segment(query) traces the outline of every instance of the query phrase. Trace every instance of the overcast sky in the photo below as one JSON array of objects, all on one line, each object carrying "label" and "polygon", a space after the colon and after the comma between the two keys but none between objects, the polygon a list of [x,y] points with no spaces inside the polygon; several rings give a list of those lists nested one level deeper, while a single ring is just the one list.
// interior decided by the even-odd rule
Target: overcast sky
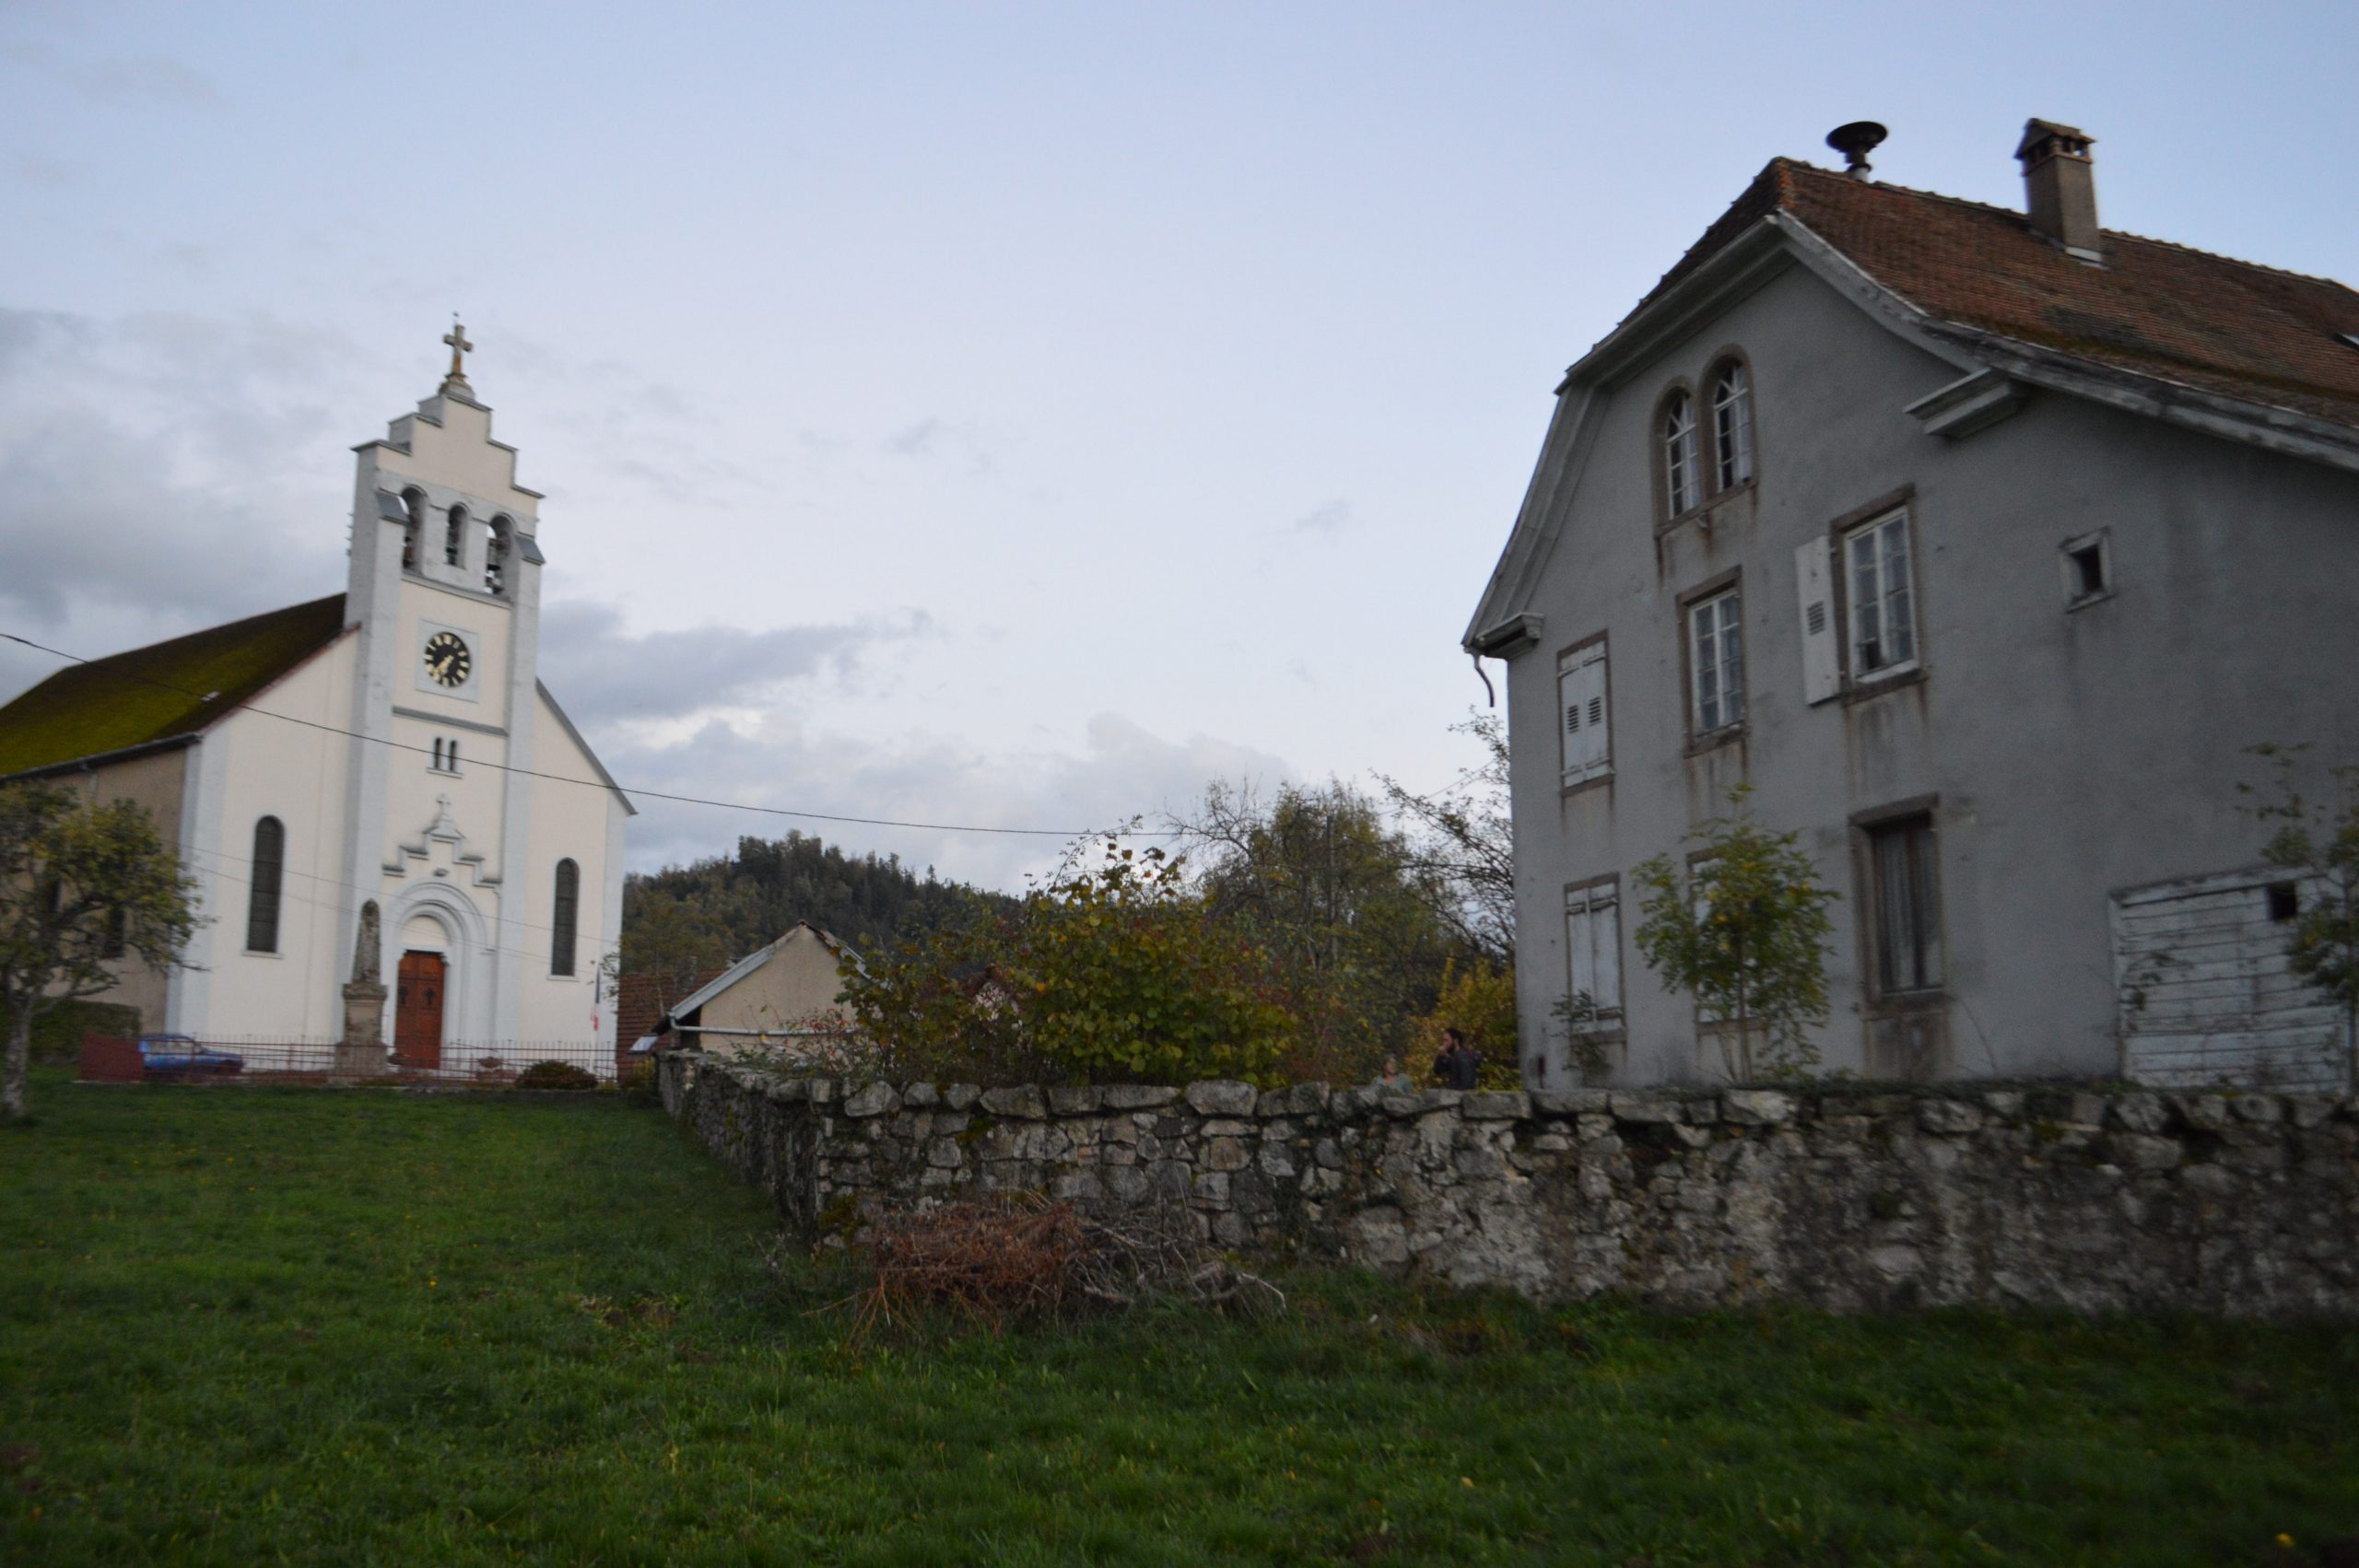
[{"label": "overcast sky", "polygon": [[[0,2],[0,628],[92,655],[341,588],[353,445],[434,390],[453,309],[477,345],[470,378],[545,503],[545,676],[624,783],[799,810],[1076,829],[1186,803],[1213,778],[1446,779],[1473,755],[1449,730],[1484,693],[1456,641],[1513,518],[1564,367],[1603,333],[1773,154],[1839,163],[1820,141],[1840,121],[1886,122],[1880,178],[2017,205],[2016,135],[2034,113],[2091,131],[2107,226],[2351,280],[2359,246],[2359,6],[2338,5],[1033,6],[108,4]],[[1004,886],[1053,855],[1053,843],[927,831],[828,829],[829,838]],[[651,803],[631,829],[634,867],[713,853],[788,820]],[[0,644],[0,696],[55,666]]]}]

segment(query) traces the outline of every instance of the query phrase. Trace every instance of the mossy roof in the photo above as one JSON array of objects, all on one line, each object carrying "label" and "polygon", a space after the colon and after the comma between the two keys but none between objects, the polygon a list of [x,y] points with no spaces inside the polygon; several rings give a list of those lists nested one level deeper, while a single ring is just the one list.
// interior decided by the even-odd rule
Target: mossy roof
[{"label": "mossy roof", "polygon": [[336,638],[345,627],[345,596],[337,594],[61,670],[0,709],[0,778],[196,734]]}]

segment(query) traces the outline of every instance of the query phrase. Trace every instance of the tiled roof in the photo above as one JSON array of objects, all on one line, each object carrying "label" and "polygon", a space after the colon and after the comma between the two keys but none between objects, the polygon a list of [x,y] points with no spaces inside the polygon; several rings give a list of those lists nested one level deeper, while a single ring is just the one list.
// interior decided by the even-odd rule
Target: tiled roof
[{"label": "tiled roof", "polygon": [[1773,211],[1789,215],[1854,263],[1873,280],[1936,320],[1997,334],[2093,363],[2359,428],[2359,348],[2340,334],[2359,334],[2359,293],[2335,281],[2301,275],[2142,237],[2105,230],[2102,266],[2077,261],[2031,230],[2023,213],[1851,177],[1777,158],[1639,304],[1640,310]]},{"label": "tiled roof", "polygon": [[344,595],[337,594],[61,670],[0,709],[0,777],[195,734],[294,668],[337,637],[345,629]]}]

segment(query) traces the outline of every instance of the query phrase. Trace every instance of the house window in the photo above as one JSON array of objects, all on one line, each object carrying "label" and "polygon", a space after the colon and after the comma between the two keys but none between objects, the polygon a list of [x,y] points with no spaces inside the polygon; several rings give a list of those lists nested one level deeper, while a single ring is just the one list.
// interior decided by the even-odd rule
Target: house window
[{"label": "house window", "polygon": [[1937,843],[1930,815],[1919,815],[1876,825],[1867,830],[1871,875],[1872,967],[1879,996],[1938,990],[1943,983],[1937,891]]},{"label": "house window", "polygon": [[1855,682],[1915,668],[1918,655],[1907,511],[1900,511],[1846,534],[1844,545],[1850,620],[1850,672]]},{"label": "house window", "polygon": [[568,977],[574,975],[579,893],[579,872],[577,863],[569,858],[559,860],[556,869],[552,934],[551,975]]},{"label": "house window", "polygon": [[447,512],[444,548],[444,557],[446,565],[456,566],[462,564],[467,515],[465,507],[454,505]]},{"label": "house window", "polygon": [[1576,1034],[1619,1029],[1624,1022],[1619,956],[1618,878],[1609,877],[1566,891],[1567,982],[1571,1026]]},{"label": "house window", "polygon": [[484,584],[486,591],[495,596],[504,596],[512,524],[508,517],[501,515],[493,518],[487,526]]},{"label": "house window", "polygon": [[1678,517],[1698,502],[1696,462],[1696,431],[1692,400],[1684,389],[1674,392],[1665,404],[1661,432],[1666,504],[1670,517]]},{"label": "house window", "polygon": [[127,914],[123,906],[118,904],[108,907],[101,949],[102,958],[118,958],[123,955],[127,943]]},{"label": "house window", "polygon": [[2067,606],[2070,610],[2108,596],[2112,591],[2108,532],[2102,530],[2066,542],[2060,551]]},{"label": "house window", "polygon": [[1608,705],[1606,641],[1601,637],[1561,654],[1558,662],[1558,696],[1561,749],[1561,783],[1567,788],[1609,776],[1612,770]]},{"label": "house window", "polygon": [[455,739],[436,739],[432,743],[432,771],[454,774],[458,771],[459,756],[459,745]]},{"label": "house window", "polygon": [[1721,366],[1712,381],[1712,403],[1717,488],[1724,490],[1750,482],[1754,476],[1754,439],[1749,373],[1743,362],[1730,361]]},{"label": "house window", "polygon": [[284,825],[277,817],[265,815],[257,822],[253,832],[246,950],[257,953],[277,953],[285,840]]},{"label": "house window", "polygon": [[1687,607],[1692,731],[1698,739],[1740,724],[1745,715],[1740,594],[1733,589],[1695,602]]}]

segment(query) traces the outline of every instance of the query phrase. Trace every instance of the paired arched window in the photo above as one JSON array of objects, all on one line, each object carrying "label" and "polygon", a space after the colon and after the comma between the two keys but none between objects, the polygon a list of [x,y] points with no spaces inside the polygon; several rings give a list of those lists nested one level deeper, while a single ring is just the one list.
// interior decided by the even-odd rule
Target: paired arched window
[{"label": "paired arched window", "polygon": [[405,530],[402,565],[405,570],[415,570],[418,565],[425,523],[426,501],[423,492],[414,486],[402,492],[402,499],[406,516]]},{"label": "paired arched window", "polygon": [[495,596],[505,596],[507,590],[507,574],[513,528],[511,520],[503,514],[493,517],[487,525],[484,583],[485,590]]},{"label": "paired arched window", "polygon": [[574,975],[579,897],[579,870],[576,862],[569,858],[558,861],[556,870],[552,932],[551,975],[569,977]]},{"label": "paired arched window", "polygon": [[1741,360],[1724,360],[1710,380],[1717,487],[1723,490],[1752,481],[1754,474],[1754,431],[1749,370]]},{"label": "paired arched window", "polygon": [[246,950],[258,953],[277,953],[285,841],[284,825],[275,816],[265,815],[258,820],[253,832]]},{"label": "paired arched window", "polygon": [[1696,430],[1693,399],[1684,388],[1674,391],[1664,404],[1661,429],[1665,501],[1670,517],[1678,517],[1700,501],[1696,458]]},{"label": "paired arched window", "polygon": [[1702,404],[1684,383],[1674,385],[1661,400],[1656,434],[1661,492],[1666,518],[1678,519],[1715,496],[1754,482],[1756,471],[1756,442],[1750,369],[1744,359],[1732,353],[1716,361],[1703,383]]},{"label": "paired arched window", "polygon": [[464,506],[453,505],[449,509],[446,518],[446,530],[444,546],[444,557],[446,565],[456,566],[462,564],[467,518],[467,513]]}]

